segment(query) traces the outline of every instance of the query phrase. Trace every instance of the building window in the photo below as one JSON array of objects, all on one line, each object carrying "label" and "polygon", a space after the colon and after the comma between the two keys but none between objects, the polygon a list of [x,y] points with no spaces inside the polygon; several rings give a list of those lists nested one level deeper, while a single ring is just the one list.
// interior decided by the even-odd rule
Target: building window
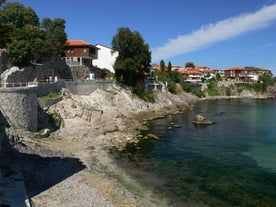
[{"label": "building window", "polygon": [[86,47],[85,49],[84,47],[83,52],[86,53],[87,51]]}]

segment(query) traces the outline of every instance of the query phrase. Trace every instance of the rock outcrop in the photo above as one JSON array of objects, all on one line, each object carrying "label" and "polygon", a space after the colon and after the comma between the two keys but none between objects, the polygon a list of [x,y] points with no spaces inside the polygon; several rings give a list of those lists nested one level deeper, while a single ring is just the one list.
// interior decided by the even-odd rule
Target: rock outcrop
[{"label": "rock outcrop", "polygon": [[42,65],[40,64],[34,64],[23,68],[13,67],[9,68],[2,72],[1,77],[1,82],[17,83],[21,82],[24,83],[33,81],[35,77],[37,77],[39,81],[44,81],[50,76],[54,77],[56,76],[60,79],[72,79],[71,71],[64,61],[60,60],[54,60],[56,61],[51,61]]},{"label": "rock outcrop", "polygon": [[196,116],[192,122],[197,125],[211,125],[215,123],[213,122],[200,114],[196,115]]},{"label": "rock outcrop", "polygon": [[107,90],[102,90],[98,89],[89,95],[79,96],[73,95],[67,90],[63,91],[64,96],[63,100],[49,108],[48,110],[51,114],[55,113],[60,114],[65,124],[65,128],[60,128],[60,134],[70,129],[67,128],[73,120],[80,122],[85,122],[89,125],[91,130],[94,129],[94,133],[102,136],[102,139],[106,141],[106,146],[111,146],[113,145],[119,148],[123,148],[126,143],[137,140],[136,136],[142,126],[140,121],[160,116],[160,115],[183,109],[186,109],[189,104],[194,102],[199,99],[192,95],[184,93],[181,95],[174,95],[168,92],[160,93],[155,93],[155,103],[144,102],[144,101],[134,95],[131,90],[123,89],[115,84]]}]

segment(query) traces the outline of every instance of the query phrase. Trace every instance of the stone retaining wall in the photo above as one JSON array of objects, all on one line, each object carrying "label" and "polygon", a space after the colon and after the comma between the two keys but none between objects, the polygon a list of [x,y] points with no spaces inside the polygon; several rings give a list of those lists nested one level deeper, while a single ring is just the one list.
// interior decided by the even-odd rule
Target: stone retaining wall
[{"label": "stone retaining wall", "polygon": [[100,89],[106,90],[107,88],[113,84],[113,81],[101,80],[95,80],[93,81],[77,81],[79,82],[71,81],[73,82],[67,81],[65,83],[65,88],[69,89],[71,92],[72,93],[76,95],[88,95],[94,91],[99,88]]},{"label": "stone retaining wall", "polygon": [[[34,87],[28,87],[0,88],[0,109],[1,113],[9,124],[14,127],[30,131],[37,131],[38,117],[38,104],[43,108],[48,107],[56,103],[62,99],[53,99],[37,100],[38,95],[44,96],[50,93],[60,91],[64,87],[70,90],[73,94],[80,95],[87,95],[99,88],[104,90],[113,84],[113,81],[92,81],[70,82],[62,80],[54,83],[38,83],[38,85]],[[4,122],[2,117],[1,122]]]},{"label": "stone retaining wall", "polygon": [[37,87],[23,87],[19,88],[0,88],[0,108],[2,113],[12,127],[24,129],[30,131],[36,131],[37,129]]},{"label": "stone retaining wall", "polygon": [[61,89],[65,87],[65,81],[61,79],[56,82],[38,82],[38,83],[37,87],[38,85],[37,94],[39,96],[45,96],[51,93],[57,92],[61,90]]}]

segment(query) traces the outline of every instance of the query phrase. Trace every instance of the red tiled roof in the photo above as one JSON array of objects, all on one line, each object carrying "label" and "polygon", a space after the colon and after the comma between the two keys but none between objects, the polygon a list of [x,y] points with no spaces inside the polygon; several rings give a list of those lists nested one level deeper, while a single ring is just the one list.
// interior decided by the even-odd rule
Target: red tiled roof
[{"label": "red tiled roof", "polygon": [[187,71],[187,67],[186,69],[180,69],[178,72],[182,74],[188,75],[189,74],[202,74],[202,72],[196,69],[188,69]]},{"label": "red tiled roof", "polygon": [[202,74],[199,70],[195,69],[194,70],[190,70],[186,73],[189,74]]},{"label": "red tiled roof", "polygon": [[84,41],[80,40],[67,40],[67,42],[66,43],[70,46],[90,46],[92,45]]},{"label": "red tiled roof", "polygon": [[237,71],[248,70],[248,69],[241,67],[235,67],[227,69],[227,71]]},{"label": "red tiled roof", "polygon": [[193,68],[198,69],[205,69],[209,67],[205,66],[196,66]]}]

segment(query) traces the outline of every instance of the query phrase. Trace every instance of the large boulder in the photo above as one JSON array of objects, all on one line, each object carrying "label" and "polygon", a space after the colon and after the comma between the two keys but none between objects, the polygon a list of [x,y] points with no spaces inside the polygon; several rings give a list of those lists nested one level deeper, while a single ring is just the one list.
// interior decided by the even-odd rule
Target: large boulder
[{"label": "large boulder", "polygon": [[17,83],[22,82],[24,83],[33,81],[36,77],[40,81],[44,81],[50,76],[54,77],[57,76],[59,80],[60,79],[72,79],[71,71],[64,61],[60,60],[54,60],[56,61],[51,61],[44,64],[33,64],[29,66],[23,68],[13,67],[9,69],[6,69],[1,75],[1,82],[12,83]]},{"label": "large boulder", "polygon": [[215,123],[213,122],[200,114],[196,115],[196,116],[192,122],[197,125],[211,125]]}]

